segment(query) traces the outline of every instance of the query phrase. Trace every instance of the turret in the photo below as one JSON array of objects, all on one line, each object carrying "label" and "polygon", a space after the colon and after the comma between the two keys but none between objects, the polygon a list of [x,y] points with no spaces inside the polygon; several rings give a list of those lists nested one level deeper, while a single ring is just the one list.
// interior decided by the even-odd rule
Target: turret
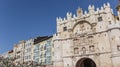
[{"label": "turret", "polygon": [[67,20],[70,20],[72,17],[72,13],[67,12],[67,16],[66,14],[67,18]]},{"label": "turret", "polygon": [[94,14],[95,10],[94,5],[91,6],[90,4],[88,8],[90,14]]}]

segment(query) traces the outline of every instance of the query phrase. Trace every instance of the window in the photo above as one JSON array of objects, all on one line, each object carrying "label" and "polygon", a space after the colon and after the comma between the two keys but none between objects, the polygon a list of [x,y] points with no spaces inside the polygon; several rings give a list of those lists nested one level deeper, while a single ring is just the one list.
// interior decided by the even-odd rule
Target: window
[{"label": "window", "polygon": [[109,24],[111,24],[111,21],[109,21]]},{"label": "window", "polygon": [[28,58],[29,60],[31,57],[31,55],[29,55]]},{"label": "window", "polygon": [[103,20],[102,17],[98,17],[98,22],[99,22]]},{"label": "window", "polygon": [[44,47],[44,50],[46,50],[46,44]]},{"label": "window", "polygon": [[78,53],[78,48],[74,48],[74,54],[78,54],[79,52]]},{"label": "window", "polygon": [[120,51],[120,45],[117,45],[117,50]]},{"label": "window", "polygon": [[67,27],[63,27],[63,31],[67,31]]},{"label": "window", "polygon": [[89,50],[92,51],[96,50],[94,49],[94,45],[90,45],[92,46],[89,46]]}]

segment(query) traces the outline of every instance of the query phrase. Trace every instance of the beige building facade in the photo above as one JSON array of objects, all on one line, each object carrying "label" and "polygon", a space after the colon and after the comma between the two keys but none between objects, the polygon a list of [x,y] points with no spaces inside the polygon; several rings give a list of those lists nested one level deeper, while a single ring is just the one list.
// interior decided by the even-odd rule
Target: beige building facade
[{"label": "beige building facade", "polygon": [[23,63],[24,61],[24,49],[25,41],[20,41],[18,44],[14,45],[13,49],[14,61],[16,63]]},{"label": "beige building facade", "polygon": [[33,48],[34,44],[33,46],[34,42],[34,39],[28,39],[30,40],[26,40],[25,44],[24,48],[25,46],[24,51],[24,62],[28,62],[28,63],[33,61]]},{"label": "beige building facade", "polygon": [[118,16],[115,16],[112,9],[111,8],[109,3],[105,3],[107,4],[102,4],[104,5],[100,8],[97,8],[95,9],[94,5],[89,5],[88,9],[88,13],[87,11],[84,11],[80,8],[77,9],[76,14],[77,15],[71,15],[73,14],[68,12],[66,18],[63,19],[59,17],[58,19],[57,17],[57,32],[54,36],[53,38],[54,48],[54,67],[120,67],[120,20],[119,22],[120,14],[120,6],[117,7],[118,12]]}]

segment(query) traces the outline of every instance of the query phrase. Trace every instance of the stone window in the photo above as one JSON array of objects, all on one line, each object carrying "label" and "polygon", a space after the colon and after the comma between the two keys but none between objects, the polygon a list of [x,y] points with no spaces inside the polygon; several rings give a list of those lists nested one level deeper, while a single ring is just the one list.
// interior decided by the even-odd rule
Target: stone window
[{"label": "stone window", "polygon": [[98,22],[99,22],[103,21],[102,17],[98,17]]},{"label": "stone window", "polygon": [[95,50],[94,45],[90,45],[92,46],[89,46],[89,50],[92,51],[94,51]]},{"label": "stone window", "polygon": [[79,52],[78,53],[78,48],[74,48],[74,54],[78,54]]},{"label": "stone window", "polygon": [[63,31],[67,31],[67,27],[63,27]]},{"label": "stone window", "polygon": [[111,24],[111,21],[109,21],[109,24]]},{"label": "stone window", "polygon": [[84,47],[82,47],[83,54],[86,54],[86,48]]},{"label": "stone window", "polygon": [[117,45],[117,50],[120,51],[120,45]]}]

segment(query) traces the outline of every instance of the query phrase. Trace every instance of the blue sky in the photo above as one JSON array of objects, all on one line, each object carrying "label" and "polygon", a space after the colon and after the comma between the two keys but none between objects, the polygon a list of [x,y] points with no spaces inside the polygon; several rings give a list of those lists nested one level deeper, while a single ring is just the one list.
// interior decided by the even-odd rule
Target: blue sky
[{"label": "blue sky", "polygon": [[110,3],[112,8],[114,9],[114,13],[116,13],[115,8],[118,3],[118,0],[0,0],[0,54],[12,49],[14,44],[18,43],[21,40],[26,40],[32,37],[33,38],[37,36],[40,36],[51,35],[55,33],[56,33],[56,17],[65,17],[67,12],[73,12],[71,13],[75,14],[77,8],[80,7],[84,10],[87,10],[89,4],[95,5],[95,7],[100,7],[105,3],[109,2]]}]

